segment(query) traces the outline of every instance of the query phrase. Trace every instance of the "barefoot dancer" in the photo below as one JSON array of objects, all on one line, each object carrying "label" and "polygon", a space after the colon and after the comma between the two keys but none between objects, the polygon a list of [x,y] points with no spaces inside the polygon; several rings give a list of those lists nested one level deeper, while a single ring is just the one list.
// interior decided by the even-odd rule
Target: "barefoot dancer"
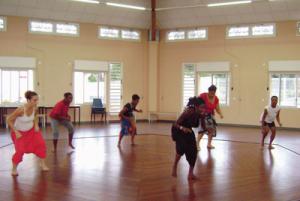
[{"label": "barefoot dancer", "polygon": [[22,161],[24,153],[33,153],[40,158],[40,166],[43,171],[47,171],[49,170],[45,163],[46,153],[46,147],[45,142],[39,129],[38,123],[37,112],[38,96],[36,92],[31,91],[27,91],[25,94],[26,100],[27,98],[27,103],[20,107],[15,110],[12,114],[7,117],[7,122],[11,130],[11,135],[15,148],[15,153],[12,159],[13,166],[11,175],[12,173],[13,177],[18,175],[17,168],[18,164]]},{"label": "barefoot dancer", "polygon": [[202,119],[202,113],[205,107],[205,103],[201,98],[197,97],[190,98],[186,108],[177,121],[173,124],[172,129],[172,138],[174,142],[175,140],[176,146],[176,153],[175,160],[173,166],[172,176],[177,177],[177,166],[181,156],[185,154],[187,160],[190,166],[188,176],[188,180],[196,179],[195,174],[194,176],[193,171],[197,156],[197,150],[196,141],[194,133],[192,129],[194,127],[198,127],[200,119]]},{"label": "barefoot dancer", "polygon": [[53,135],[53,143],[54,149],[52,150],[56,153],[59,134],[58,128],[59,124],[63,125],[64,127],[68,129],[69,135],[68,141],[69,145],[72,149],[76,149],[75,148],[72,143],[74,131],[74,128],[69,114],[68,113],[69,107],[73,99],[73,94],[68,92],[64,94],[64,99],[58,102],[52,110],[50,114],[51,120],[51,124]]},{"label": "barefoot dancer", "polygon": [[272,134],[271,135],[268,149],[274,149],[274,147],[272,145],[273,140],[275,139],[276,133],[276,127],[274,122],[276,117],[276,119],[281,128],[282,125],[280,121],[280,109],[277,104],[278,102],[278,97],[276,96],[272,96],[271,99],[271,105],[265,107],[264,112],[261,119],[262,127],[262,138],[261,143],[262,149],[264,146],[264,141],[270,130]]},{"label": "barefoot dancer", "polygon": [[137,94],[132,95],[132,99],[131,103],[127,103],[119,114],[119,116],[121,120],[121,130],[119,136],[118,146],[120,146],[123,136],[126,135],[130,134],[131,136],[131,144],[134,145],[134,138],[137,133],[136,125],[133,113],[133,111],[138,112],[142,112],[142,110],[140,110],[136,109],[137,104],[138,105],[140,98]]},{"label": "barefoot dancer", "polygon": [[204,120],[203,123],[205,124],[200,126],[205,127],[200,130],[199,130],[197,142],[198,149],[200,150],[200,142],[205,132],[207,132],[208,136],[208,142],[207,147],[208,149],[212,149],[216,148],[212,145],[212,138],[216,136],[216,124],[214,116],[215,114],[215,109],[219,115],[222,120],[223,116],[219,105],[219,100],[217,96],[215,94],[217,89],[216,86],[212,85],[208,88],[208,93],[204,93],[200,94],[200,99],[201,97],[204,101],[206,106],[206,113],[208,114]]}]

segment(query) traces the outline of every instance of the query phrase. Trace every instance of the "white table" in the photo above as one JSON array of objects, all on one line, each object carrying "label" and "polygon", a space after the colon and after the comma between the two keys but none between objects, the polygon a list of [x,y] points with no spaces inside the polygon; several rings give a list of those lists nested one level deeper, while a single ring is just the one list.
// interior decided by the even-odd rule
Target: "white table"
[{"label": "white table", "polygon": [[158,119],[158,116],[163,116],[161,115],[170,116],[175,116],[177,120],[178,116],[179,118],[179,113],[177,112],[161,112],[153,111],[149,111],[148,116],[148,121],[150,125],[153,116],[156,116],[156,119]]}]

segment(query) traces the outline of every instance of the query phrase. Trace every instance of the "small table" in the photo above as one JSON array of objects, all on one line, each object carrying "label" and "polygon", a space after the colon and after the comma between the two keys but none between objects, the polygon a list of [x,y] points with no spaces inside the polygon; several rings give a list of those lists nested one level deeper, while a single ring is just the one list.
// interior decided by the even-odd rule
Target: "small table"
[{"label": "small table", "polygon": [[[19,107],[23,105],[20,105],[16,106],[18,105],[11,106],[3,105],[1,106],[0,107],[0,123],[1,127],[5,127],[6,123],[5,120],[6,122],[5,116],[9,115],[8,114],[8,111],[11,110],[15,110]],[[38,106],[38,114],[44,114],[44,106]]]},{"label": "small table", "polygon": [[[73,123],[75,124],[77,123],[76,119],[77,115],[76,116],[77,112],[78,109],[78,123],[80,126],[81,120],[81,110],[80,105],[73,105],[68,107],[70,108],[68,109],[73,109]],[[51,110],[55,107],[53,106],[44,106],[44,113],[46,116],[46,122],[47,124],[48,110]]]}]

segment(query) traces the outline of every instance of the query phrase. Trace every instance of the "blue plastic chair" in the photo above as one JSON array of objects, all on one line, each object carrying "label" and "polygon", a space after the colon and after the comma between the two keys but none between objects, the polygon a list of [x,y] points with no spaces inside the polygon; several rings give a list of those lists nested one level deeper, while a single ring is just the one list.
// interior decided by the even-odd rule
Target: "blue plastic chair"
[{"label": "blue plastic chair", "polygon": [[101,114],[101,121],[103,121],[103,117],[105,117],[105,121],[106,123],[107,112],[106,114],[106,109],[103,104],[101,99],[100,98],[96,98],[94,99],[93,100],[93,101],[91,109],[91,123],[93,119],[93,122],[97,121],[96,120],[96,116],[97,114]]}]

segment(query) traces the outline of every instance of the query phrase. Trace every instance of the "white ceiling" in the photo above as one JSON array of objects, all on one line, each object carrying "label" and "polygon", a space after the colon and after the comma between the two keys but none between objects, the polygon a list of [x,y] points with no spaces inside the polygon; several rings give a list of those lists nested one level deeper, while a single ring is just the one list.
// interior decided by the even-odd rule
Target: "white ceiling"
[{"label": "white ceiling", "polygon": [[[204,5],[193,8],[185,8],[159,11],[157,12],[158,22],[158,27],[163,28],[194,27],[210,25],[231,24],[247,23],[268,22],[288,20],[300,20],[300,0],[278,0],[271,2],[264,0],[257,0],[251,4],[222,7],[214,7],[209,8],[205,6],[208,3],[236,1],[237,0],[157,0],[157,8],[177,7],[199,5]],[[149,28],[151,18],[150,11],[143,11],[112,7],[105,6],[104,4],[89,4],[77,2],[72,2],[68,0],[0,0],[0,15],[24,16],[33,18],[59,20],[75,22],[81,22],[138,28]],[[109,0],[113,2],[142,6],[150,8],[151,4],[151,0]]]}]

